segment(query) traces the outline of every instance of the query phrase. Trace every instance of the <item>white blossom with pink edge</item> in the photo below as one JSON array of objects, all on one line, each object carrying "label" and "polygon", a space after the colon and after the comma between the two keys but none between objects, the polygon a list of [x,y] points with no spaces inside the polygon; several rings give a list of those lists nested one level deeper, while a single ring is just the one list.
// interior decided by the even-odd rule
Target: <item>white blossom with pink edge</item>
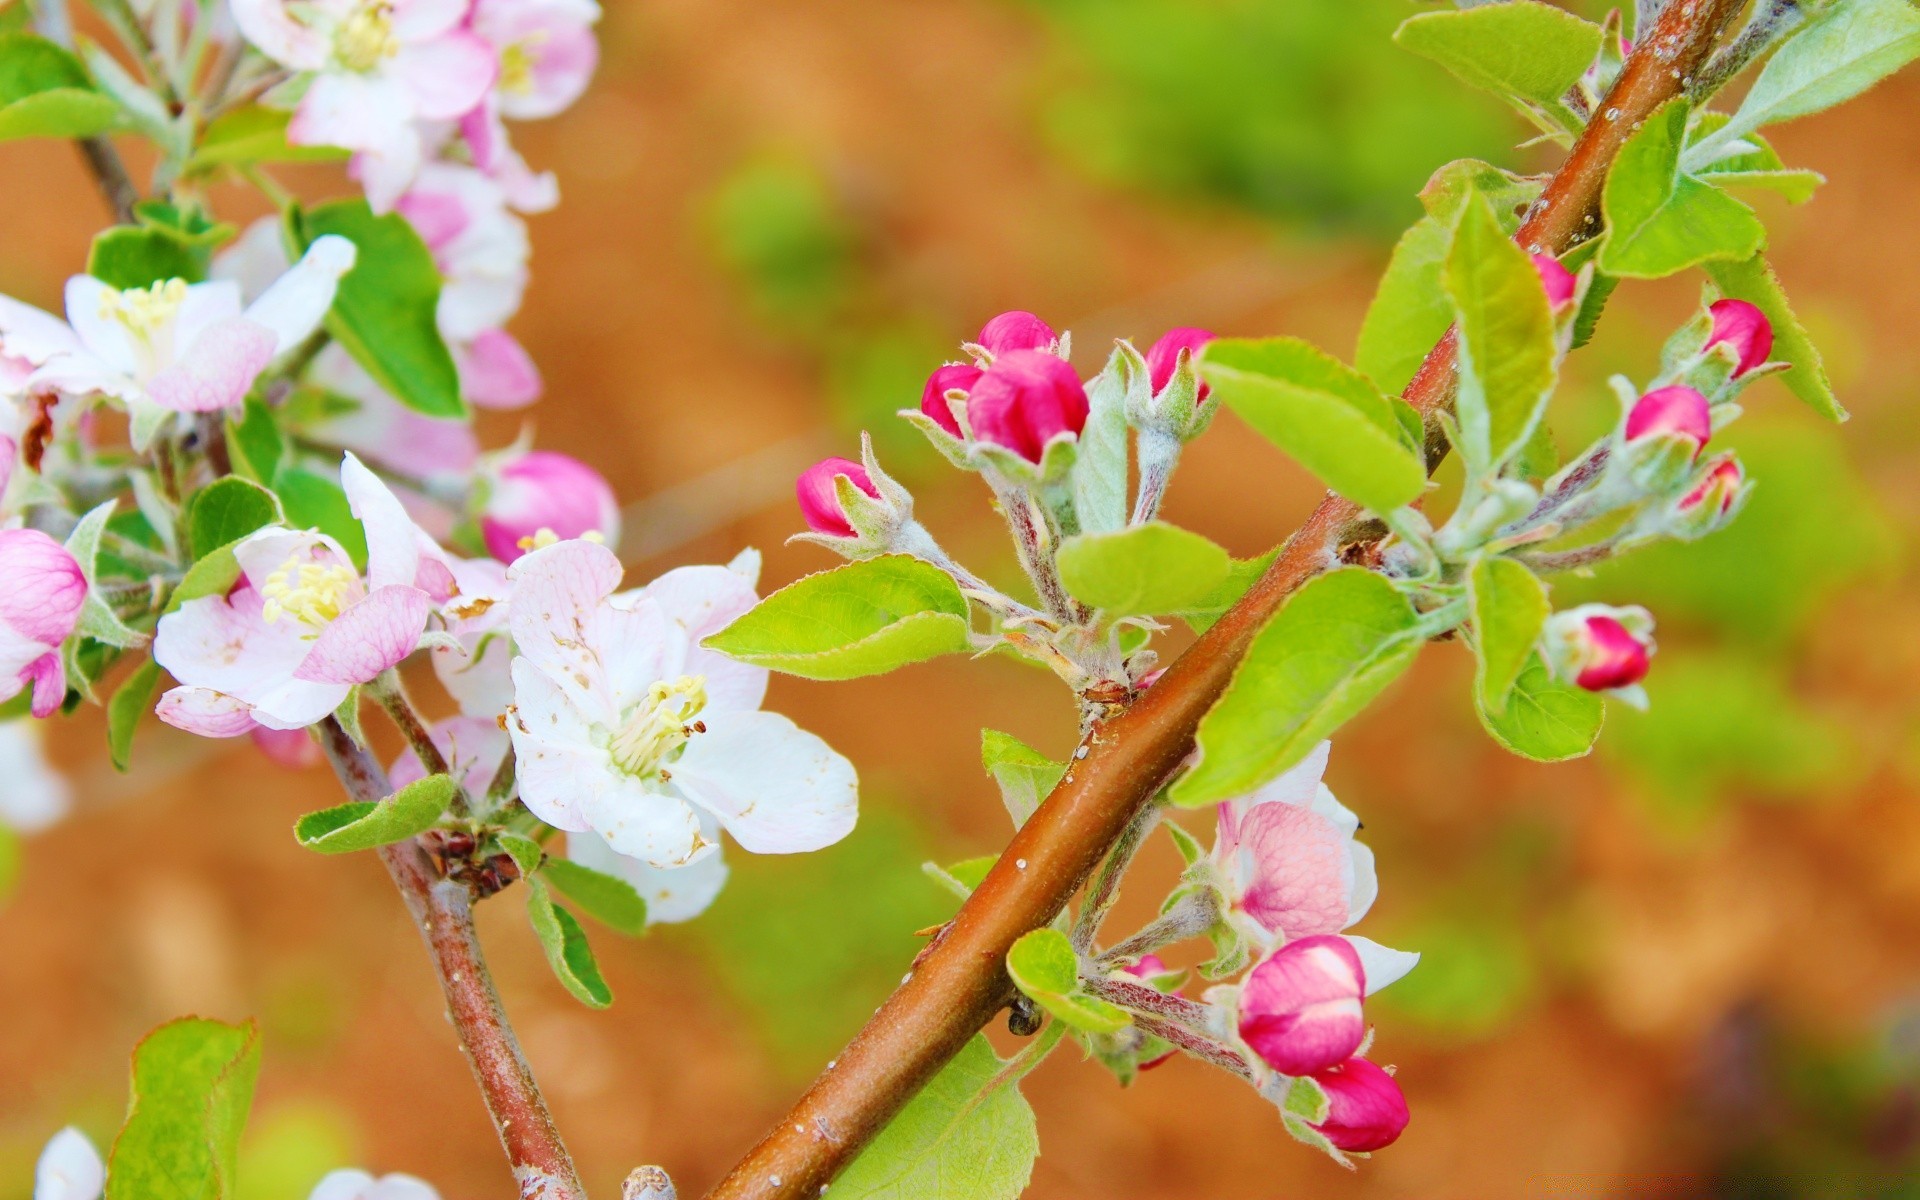
[{"label": "white blossom with pink edge", "polygon": [[510,621],[517,656],[512,665],[515,699],[507,723],[516,750],[521,797],[534,814],[569,834],[595,833],[619,854],[662,868],[680,867],[714,854],[719,843],[701,819],[707,813],[750,853],[799,853],[833,844],[853,829],[857,816],[857,778],[849,761],[782,715],[759,711],[769,673],[701,648],[700,641],[752,606],[757,599],[752,581],[725,567],[686,567],[669,572],[646,587],[615,595],[623,574],[618,559],[600,544],[573,539],[526,554],[508,572],[515,591]]},{"label": "white blossom with pink edge", "polygon": [[66,322],[16,301],[0,296],[0,344],[37,366],[21,386],[27,391],[56,391],[75,396],[105,395],[127,406],[135,449],[144,449],[174,414],[216,411],[240,404],[260,373],[278,357],[297,348],[320,324],[332,304],[339,280],[354,264],[357,250],[348,239],[330,235],[317,239],[304,256],[244,308],[239,284],[221,279],[192,285],[176,278],[144,288],[116,289],[89,275],[72,276],[65,287]]},{"label": "white blossom with pink edge", "polygon": [[339,1169],[331,1172],[321,1179],[310,1194],[308,1200],[441,1200],[438,1191],[422,1179],[404,1173],[391,1173],[377,1178],[368,1172],[355,1169]]},{"label": "white blossom with pink edge", "polygon": [[305,85],[286,135],[292,144],[333,146],[355,151],[352,168],[375,212],[387,212],[413,179],[426,156],[420,121],[454,120],[479,105],[496,78],[496,56],[492,47],[465,27],[471,0],[230,0],[235,19],[244,37],[264,54],[297,72],[296,84]]},{"label": "white blossom with pink edge", "polygon": [[234,737],[259,726],[298,730],[333,713],[355,685],[368,683],[417,649],[433,606],[458,595],[453,573],[444,557],[422,552],[429,539],[413,524],[392,492],[351,453],[341,465],[342,484],[354,514],[366,532],[369,566],[364,580],[338,542],[320,532],[267,528],[250,535],[234,547],[243,577],[227,595],[193,599],[160,620],[153,657],[181,683],[162,697],[157,712],[168,723],[206,737]]},{"label": "white blossom with pink edge", "polygon": [[86,1136],[75,1127],[67,1127],[54,1135],[45,1146],[36,1165],[33,1200],[98,1200],[105,1187],[105,1166],[97,1150]]},{"label": "white blossom with pink edge", "polygon": [[[1210,862],[1228,905],[1227,919],[1255,946],[1267,950],[1294,939],[1342,933],[1363,918],[1378,894],[1373,851],[1355,838],[1360,823],[1322,781],[1332,744],[1324,740],[1299,764],[1251,794],[1221,804],[1217,809],[1218,831]],[[1346,936],[1365,965],[1369,993],[1402,978],[1420,960],[1417,953],[1390,949],[1364,937]]]},{"label": "white blossom with pink edge", "polygon": [[493,47],[498,56],[497,84],[488,94],[487,103],[509,120],[534,120],[555,116],[570,107],[585,90],[598,64],[599,48],[593,29],[602,12],[596,0],[475,0],[469,28]]},{"label": "white blossom with pink edge", "polygon": [[0,702],[31,688],[30,709],[35,717],[51,716],[66,698],[67,684],[61,647],[75,629],[89,588],[81,566],[62,545],[35,529],[0,529],[0,608]]}]

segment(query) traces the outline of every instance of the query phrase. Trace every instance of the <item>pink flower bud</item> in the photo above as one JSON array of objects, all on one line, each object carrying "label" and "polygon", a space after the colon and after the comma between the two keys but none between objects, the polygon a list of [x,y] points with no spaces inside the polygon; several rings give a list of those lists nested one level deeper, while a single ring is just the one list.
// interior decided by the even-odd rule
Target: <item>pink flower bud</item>
[{"label": "pink flower bud", "polygon": [[[1168,331],[1152,345],[1145,356],[1149,371],[1151,391],[1156,394],[1166,388],[1176,369],[1180,351],[1184,350],[1196,358],[1206,344],[1216,336],[1207,330],[1191,327],[1178,327]],[[1210,394],[1210,386],[1202,381],[1197,392],[1196,402],[1203,402]]]},{"label": "pink flower bud", "polygon": [[304,729],[284,730],[256,726],[247,732],[255,746],[270,760],[282,767],[296,770],[318,767],[325,760],[322,751]]},{"label": "pink flower bud", "polygon": [[968,364],[946,364],[936,369],[926,381],[920,405],[921,412],[954,437],[962,437],[962,432],[947,399],[948,392],[957,390],[968,394],[983,373],[978,367]]},{"label": "pink flower bud", "polygon": [[1149,953],[1133,963],[1121,967],[1120,972],[1145,980],[1169,973],[1169,969],[1165,962],[1156,954]]},{"label": "pink flower bud", "polygon": [[1678,435],[1693,442],[1696,455],[1712,434],[1709,402],[1699,391],[1683,385],[1672,385],[1646,393],[1635,403],[1627,418],[1625,432],[1629,440],[1666,435]]},{"label": "pink flower bud", "polygon": [[835,478],[844,475],[861,491],[877,499],[879,491],[862,465],[846,458],[834,457],[821,461],[800,474],[796,482],[796,496],[804,521],[813,532],[849,538],[857,536],[842,507],[836,489]]},{"label": "pink flower bud", "polygon": [[1343,937],[1324,935],[1290,941],[1255,967],[1241,987],[1238,1023],[1242,1039],[1273,1068],[1287,1075],[1306,1075],[1332,1067],[1354,1054],[1365,1034],[1361,999],[1365,990],[1365,971],[1355,950]]},{"label": "pink flower bud", "polygon": [[1723,299],[1711,304],[1709,311],[1713,320],[1712,331],[1706,343],[1707,350],[1724,343],[1735,347],[1738,359],[1734,374],[1738,377],[1765,363],[1772,352],[1774,336],[1770,322],[1761,310],[1751,303],[1735,299]]},{"label": "pink flower bud", "polygon": [[980,331],[976,342],[997,357],[1012,351],[1027,350],[1047,351],[1059,340],[1055,331],[1037,316],[1029,312],[1016,310],[1000,314],[987,322]]},{"label": "pink flower bud", "polygon": [[66,698],[66,676],[59,648],[73,632],[87,593],[87,581],[78,563],[62,545],[36,529],[0,529],[0,649],[0,700],[10,699],[26,687],[32,690],[31,711],[37,718],[51,715]]},{"label": "pink flower bud", "polygon": [[1014,350],[1001,355],[970,391],[967,411],[975,438],[1004,447],[1038,464],[1048,443],[1060,435],[1078,436],[1088,419],[1089,402],[1081,382],[1070,364],[1051,354],[1035,350]]},{"label": "pink flower bud", "polygon": [[1738,460],[1729,455],[1713,463],[1704,473],[1696,484],[1677,502],[1677,508],[1685,514],[1707,508],[1722,516],[1729,511],[1737,498],[1744,479],[1743,472]]},{"label": "pink flower bud", "polygon": [[1388,1072],[1364,1058],[1353,1057],[1338,1065],[1312,1074],[1329,1099],[1328,1118],[1313,1127],[1339,1149],[1356,1153],[1376,1151],[1396,1141],[1409,1122],[1410,1114],[1405,1095]]},{"label": "pink flower bud", "polygon": [[531,451],[512,459],[491,471],[491,487],[479,523],[488,552],[501,562],[512,563],[546,533],[547,538],[570,539],[593,534],[609,542],[617,541],[619,530],[619,507],[612,489],[597,471],[570,456],[550,451]]},{"label": "pink flower bud", "polygon": [[1643,680],[1649,670],[1650,654],[1648,646],[1617,620],[1606,615],[1593,615],[1586,618],[1581,661],[1575,681],[1578,686],[1591,691],[1603,691],[1630,686]]},{"label": "pink flower bud", "polygon": [[1576,276],[1551,255],[1536,252],[1529,255],[1544,288],[1552,309],[1558,310],[1573,299],[1577,286]]}]

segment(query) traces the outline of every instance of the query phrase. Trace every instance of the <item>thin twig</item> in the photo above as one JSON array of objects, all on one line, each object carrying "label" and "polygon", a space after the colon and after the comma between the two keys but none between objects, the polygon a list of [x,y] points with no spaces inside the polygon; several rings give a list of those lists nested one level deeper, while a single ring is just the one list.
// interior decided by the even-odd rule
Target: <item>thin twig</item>
[{"label": "thin twig", "polygon": [[[78,139],[76,143],[119,225],[135,223],[134,206],[142,199],[112,142],[104,134]],[[35,22],[40,33],[54,43],[70,50],[74,44],[74,33],[65,0],[38,0]]]},{"label": "thin twig", "polygon": [[[586,1193],[500,1003],[478,942],[472,915],[472,896],[465,885],[439,876],[432,859],[416,839],[382,847],[378,852],[426,943],[448,1007],[448,1017],[459,1038],[518,1183],[521,1200],[585,1200]],[[331,717],[319,725],[319,741],[343,786],[355,800],[378,800],[391,790],[383,770]]]}]

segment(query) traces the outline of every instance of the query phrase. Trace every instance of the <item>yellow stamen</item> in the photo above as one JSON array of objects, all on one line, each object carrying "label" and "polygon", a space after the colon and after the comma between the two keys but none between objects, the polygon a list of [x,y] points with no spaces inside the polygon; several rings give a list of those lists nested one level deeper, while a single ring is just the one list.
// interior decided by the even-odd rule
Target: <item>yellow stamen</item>
[{"label": "yellow stamen", "polygon": [[358,577],[352,569],[342,564],[315,563],[303,553],[291,556],[269,576],[261,591],[264,598],[263,618],[272,624],[284,615],[309,626],[318,627],[336,618],[345,606]]},{"label": "yellow stamen", "polygon": [[672,681],[655,682],[649,689],[646,700],[634,708],[609,743],[608,749],[614,764],[627,773],[637,777],[664,775],[663,767],[671,756],[694,734],[704,729],[696,719],[707,702],[704,676],[682,676]]},{"label": "yellow stamen", "polygon": [[360,5],[349,18],[336,29],[334,37],[334,53],[342,65],[352,71],[369,71],[398,52],[399,42],[392,29],[392,4],[381,1]]},{"label": "yellow stamen", "polygon": [[[535,534],[518,539],[517,546],[524,551],[543,549],[564,540],[549,527],[541,527]],[[581,534],[578,539],[595,544],[603,544],[606,538],[598,531],[590,530]]]},{"label": "yellow stamen", "polygon": [[102,319],[119,321],[128,331],[143,339],[148,339],[173,319],[187,295],[188,285],[183,279],[176,278],[155,283],[146,288],[132,288],[120,291],[108,290],[100,298],[99,314]]},{"label": "yellow stamen", "polygon": [[530,94],[533,89],[533,70],[537,60],[535,49],[548,38],[544,31],[537,31],[522,39],[509,44],[501,51],[498,84],[502,91],[517,95]]}]

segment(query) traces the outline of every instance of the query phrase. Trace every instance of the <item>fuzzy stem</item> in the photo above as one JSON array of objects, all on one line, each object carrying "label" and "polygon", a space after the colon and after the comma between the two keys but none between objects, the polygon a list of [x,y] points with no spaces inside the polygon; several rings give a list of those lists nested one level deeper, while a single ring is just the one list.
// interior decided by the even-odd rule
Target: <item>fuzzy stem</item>
[{"label": "fuzzy stem", "polygon": [[1119,964],[1137,959],[1164,946],[1199,936],[1212,927],[1220,915],[1216,893],[1209,888],[1193,892],[1134,934],[1099,955],[1100,964]]},{"label": "fuzzy stem", "polygon": [[1211,1039],[1174,1022],[1136,1013],[1134,1019],[1140,1029],[1173,1045],[1183,1051],[1224,1070],[1249,1083],[1255,1082],[1254,1072],[1241,1055]]},{"label": "fuzzy stem", "polygon": [[[384,846],[378,852],[425,941],[442,988],[449,1021],[453,1025],[518,1182],[520,1200],[585,1200],[586,1192],[505,1015],[481,951],[472,917],[472,895],[464,884],[441,877],[421,843],[416,839]],[[355,800],[378,800],[391,790],[383,770],[331,717],[318,726],[318,740],[346,791]]]},{"label": "fuzzy stem", "polygon": [[1138,850],[1160,817],[1160,805],[1148,805],[1140,810],[1122,833],[1091,886],[1073,928],[1072,943],[1077,952],[1085,954],[1094,943],[1100,927],[1118,896],[1120,881]]},{"label": "fuzzy stem", "polygon": [[[1004,970],[1005,954],[1015,939],[1050,922],[1069,902],[1134,816],[1190,751],[1199,722],[1225,688],[1258,631],[1296,589],[1333,564],[1350,542],[1370,551],[1380,535],[1354,504],[1329,494],[1246,594],[1126,710],[1091,727],[1083,744],[1088,752],[1020,830],[958,914],[922,953],[916,968],[805,1095],[708,1195],[708,1200],[809,1200],[867,1145],[896,1113],[1008,1002],[1014,990]],[[1680,91],[1680,80],[1699,68],[1741,7],[1743,0],[1668,0],[1656,26],[1640,39],[1602,106],[1620,115],[1588,126],[1525,219],[1514,240],[1531,251],[1559,253],[1600,232],[1599,201],[1609,165],[1632,130]],[[1432,350],[1403,395],[1430,423],[1451,402],[1458,340],[1451,330]]]}]

